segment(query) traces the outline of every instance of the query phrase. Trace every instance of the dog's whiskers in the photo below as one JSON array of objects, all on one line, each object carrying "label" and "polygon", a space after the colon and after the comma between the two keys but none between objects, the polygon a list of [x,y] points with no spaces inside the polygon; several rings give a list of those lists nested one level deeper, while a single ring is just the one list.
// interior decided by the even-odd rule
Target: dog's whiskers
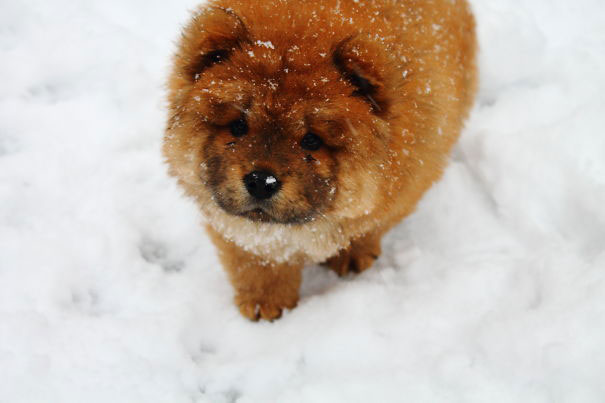
[{"label": "dog's whiskers", "polygon": [[380,112],[381,110],[380,106],[377,103],[371,95],[367,94],[366,95],[366,96],[370,101],[375,108]]},{"label": "dog's whiskers", "polygon": [[250,111],[249,110],[242,107],[236,104],[232,104],[233,107],[241,112],[246,115],[249,115],[250,113]]},{"label": "dog's whiskers", "polygon": [[345,119],[345,120],[349,129],[353,134],[353,135],[358,136],[358,133],[356,129],[352,124],[348,118]]}]

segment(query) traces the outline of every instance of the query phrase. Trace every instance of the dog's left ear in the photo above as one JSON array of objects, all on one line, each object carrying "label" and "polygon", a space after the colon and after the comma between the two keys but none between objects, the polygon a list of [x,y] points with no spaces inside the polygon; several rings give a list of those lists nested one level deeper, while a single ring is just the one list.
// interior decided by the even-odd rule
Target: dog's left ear
[{"label": "dog's left ear", "polygon": [[219,7],[207,7],[199,14],[195,16],[189,26],[185,28],[181,42],[181,46],[177,54],[177,64],[181,70],[180,74],[188,81],[195,82],[205,70],[212,66],[226,61],[234,51],[244,42],[248,40],[249,34],[241,18],[230,9],[226,9]]},{"label": "dog's left ear", "polygon": [[360,97],[370,104],[375,114],[384,114],[388,112],[389,106],[386,78],[386,72],[377,66],[388,66],[389,62],[386,57],[385,52],[377,47],[372,41],[366,40],[361,36],[347,38],[336,45],[333,52],[333,60],[334,64],[344,77],[354,88],[351,95]]}]

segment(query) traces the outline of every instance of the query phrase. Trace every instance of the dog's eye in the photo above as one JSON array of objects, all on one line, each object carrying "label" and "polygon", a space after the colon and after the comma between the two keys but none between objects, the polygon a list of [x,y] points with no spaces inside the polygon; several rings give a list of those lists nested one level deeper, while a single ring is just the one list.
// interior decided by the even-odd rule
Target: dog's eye
[{"label": "dog's eye", "polygon": [[320,137],[313,133],[309,132],[302,138],[301,143],[301,147],[307,150],[313,151],[317,150],[321,147],[323,143]]},{"label": "dog's eye", "polygon": [[225,49],[218,49],[220,50],[215,50],[200,56],[195,60],[187,67],[187,72],[190,76],[193,81],[197,81],[202,73],[207,69],[216,64],[222,63],[224,61],[228,59],[230,55],[230,51]]},{"label": "dog's eye", "polygon": [[228,51],[226,50],[215,50],[205,55],[205,59],[208,65],[213,64],[219,63],[221,62],[228,57]]},{"label": "dog's eye", "polygon": [[199,64],[198,68],[199,72],[200,72],[210,67],[215,64],[221,63],[229,57],[229,50],[219,49],[221,50],[215,50],[208,53],[203,56]]},{"label": "dog's eye", "polygon": [[244,118],[240,118],[240,119],[235,120],[230,123],[229,126],[231,134],[236,137],[240,137],[248,133],[249,128],[247,123],[245,119]]},{"label": "dog's eye", "polygon": [[363,77],[358,74],[352,74],[350,77],[350,81],[352,85],[358,88],[353,93],[352,95],[365,97],[373,95],[377,88],[371,84],[369,80]]}]

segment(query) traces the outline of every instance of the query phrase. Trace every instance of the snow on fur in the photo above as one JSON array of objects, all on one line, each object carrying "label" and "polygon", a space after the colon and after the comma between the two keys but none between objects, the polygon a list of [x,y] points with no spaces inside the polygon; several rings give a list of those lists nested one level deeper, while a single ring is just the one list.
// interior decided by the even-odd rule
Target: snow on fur
[{"label": "snow on fur", "polygon": [[377,266],[360,276],[341,280],[319,267],[307,268],[299,307],[275,323],[248,323],[231,303],[232,291],[202,230],[194,202],[184,199],[163,166],[159,151],[164,122],[164,83],[175,37],[196,1],[148,2],[142,1],[4,3],[0,18],[0,228],[0,402],[363,402],[367,401],[494,402],[600,402],[604,401],[605,341],[605,137],[605,51],[604,4],[598,0],[473,2],[479,29],[481,84],[478,102],[445,175],[420,204],[418,211],[389,234]]}]

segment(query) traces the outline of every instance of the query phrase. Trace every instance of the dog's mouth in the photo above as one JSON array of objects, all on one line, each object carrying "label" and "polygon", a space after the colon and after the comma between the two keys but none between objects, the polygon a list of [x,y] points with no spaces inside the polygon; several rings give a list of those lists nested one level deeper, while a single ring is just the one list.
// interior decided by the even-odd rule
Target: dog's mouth
[{"label": "dog's mouth", "polygon": [[255,208],[241,213],[242,216],[256,222],[275,223],[282,223],[270,214],[261,208]]},{"label": "dog's mouth", "polygon": [[294,215],[286,217],[276,216],[269,212],[265,209],[257,207],[250,210],[244,211],[246,212],[235,214],[248,219],[251,220],[249,221],[275,224],[290,225],[302,225],[314,220],[313,216],[309,215]]},{"label": "dog's mouth", "polygon": [[271,212],[271,205],[259,206],[258,204],[254,204],[246,206],[239,206],[228,199],[224,200],[220,193],[213,198],[217,203],[219,207],[227,213],[231,215],[242,217],[254,222],[258,222],[276,224],[283,224],[290,223],[292,220],[284,220],[280,215],[275,212]]},{"label": "dog's mouth", "polygon": [[214,199],[220,208],[229,214],[247,219],[253,222],[272,224],[291,225],[302,225],[314,220],[317,216],[317,212],[313,210],[299,211],[289,209],[284,211],[276,207],[270,202],[253,202],[247,203],[243,206],[235,204],[232,199],[224,197],[224,193],[215,193]]}]

